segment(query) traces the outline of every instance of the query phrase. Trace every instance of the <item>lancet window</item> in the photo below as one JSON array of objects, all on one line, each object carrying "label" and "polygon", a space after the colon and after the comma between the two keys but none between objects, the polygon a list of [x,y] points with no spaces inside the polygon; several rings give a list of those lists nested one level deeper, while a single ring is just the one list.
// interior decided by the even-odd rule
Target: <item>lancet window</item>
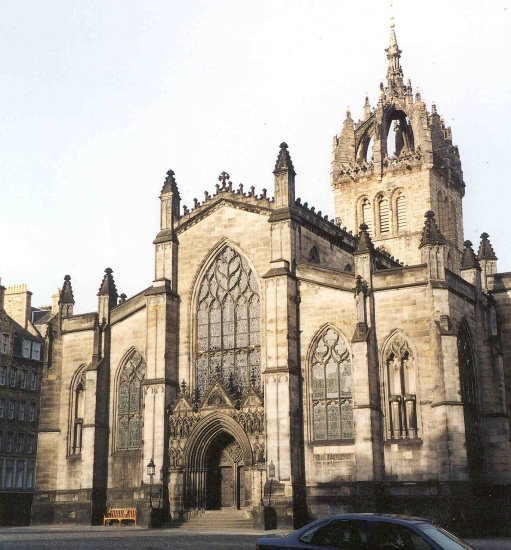
[{"label": "lancet window", "polygon": [[196,387],[201,398],[213,382],[218,379],[228,388],[242,395],[251,386],[260,388],[260,310],[259,287],[255,276],[245,259],[229,246],[225,246],[217,255],[207,270],[199,287],[197,307]]},{"label": "lancet window", "polygon": [[312,414],[312,437],[314,441],[347,440],[353,439],[354,435],[352,381],[351,354],[343,337],[330,326],[319,335],[314,346],[311,357]]},{"label": "lancet window", "polygon": [[145,363],[142,357],[138,352],[134,352],[126,362],[120,373],[118,387],[117,428],[117,442],[116,446],[117,450],[134,450],[141,447],[142,433],[143,402],[142,383],[145,377]]},{"label": "lancet window", "polygon": [[418,430],[416,386],[416,369],[415,358],[409,344],[401,335],[397,334],[386,348],[384,359],[384,366],[386,371],[387,387],[387,434],[390,439],[418,438]]},{"label": "lancet window", "polygon": [[468,468],[471,475],[481,468],[482,462],[483,451],[480,438],[479,425],[478,402],[476,374],[476,366],[469,331],[463,322],[459,329],[457,342],[460,379],[461,400],[463,404]]}]

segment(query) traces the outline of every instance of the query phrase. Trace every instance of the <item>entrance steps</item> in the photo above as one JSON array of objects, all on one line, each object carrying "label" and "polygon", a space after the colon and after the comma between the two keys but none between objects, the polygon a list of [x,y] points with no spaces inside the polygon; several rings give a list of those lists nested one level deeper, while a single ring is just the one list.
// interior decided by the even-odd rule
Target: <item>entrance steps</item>
[{"label": "entrance steps", "polygon": [[221,510],[208,510],[202,513],[192,513],[189,519],[183,525],[184,527],[196,530],[213,531],[222,531],[235,529],[246,530],[253,529],[252,508],[246,508],[241,510],[225,508]]}]

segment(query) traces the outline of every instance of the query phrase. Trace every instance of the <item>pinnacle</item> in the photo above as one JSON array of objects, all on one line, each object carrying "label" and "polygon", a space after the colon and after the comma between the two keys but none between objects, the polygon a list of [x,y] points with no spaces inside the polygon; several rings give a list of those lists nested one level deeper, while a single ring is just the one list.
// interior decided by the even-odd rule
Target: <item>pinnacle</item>
[{"label": "pinnacle", "polygon": [[175,174],[173,170],[169,169],[166,173],[166,178],[162,188],[161,193],[172,193],[179,197],[179,193],[176,182],[175,178]]},{"label": "pinnacle", "polygon": [[59,304],[65,303],[69,303],[73,304],[75,303],[71,284],[71,278],[69,275],[65,275],[62,289],[60,293],[59,300]]},{"label": "pinnacle", "polygon": [[483,259],[484,260],[496,260],[498,259],[489,240],[489,233],[484,232],[480,236],[481,240],[477,256],[479,260]]},{"label": "pinnacle", "polygon": [[118,295],[114,280],[112,275],[113,271],[111,268],[107,267],[105,270],[105,274],[102,281],[101,285],[99,289],[98,296],[106,295],[113,299],[117,300]]},{"label": "pinnacle", "polygon": [[368,232],[368,227],[364,222],[360,226],[360,231],[358,239],[357,247],[354,253],[356,254],[369,253],[374,252],[374,246],[372,242],[371,238]]},{"label": "pinnacle", "polygon": [[294,167],[288,150],[288,146],[284,141],[280,145],[280,149],[277,160],[275,166],[274,173],[282,170],[286,170],[295,174]]},{"label": "pinnacle", "polygon": [[477,258],[472,247],[472,242],[467,239],[464,243],[465,248],[463,252],[461,263],[461,269],[476,269],[480,271],[481,269]]},{"label": "pinnacle", "polygon": [[441,233],[437,225],[435,218],[435,213],[430,210],[425,213],[426,222],[425,222],[419,248],[421,248],[427,245],[444,245],[446,241],[445,237]]}]

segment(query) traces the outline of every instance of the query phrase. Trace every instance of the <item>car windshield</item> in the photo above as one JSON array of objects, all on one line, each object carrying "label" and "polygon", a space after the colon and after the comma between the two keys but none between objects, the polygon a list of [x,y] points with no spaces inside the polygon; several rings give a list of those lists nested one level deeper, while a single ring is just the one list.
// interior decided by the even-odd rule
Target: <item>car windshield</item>
[{"label": "car windshield", "polygon": [[439,527],[429,524],[420,524],[415,526],[422,532],[435,542],[439,544],[443,550],[474,550],[472,546]]}]

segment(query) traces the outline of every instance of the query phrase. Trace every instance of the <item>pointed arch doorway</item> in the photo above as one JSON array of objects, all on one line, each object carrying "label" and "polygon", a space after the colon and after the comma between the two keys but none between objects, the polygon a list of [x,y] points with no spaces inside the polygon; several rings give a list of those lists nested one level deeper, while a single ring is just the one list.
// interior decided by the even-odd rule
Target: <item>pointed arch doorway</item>
[{"label": "pointed arch doorway", "polygon": [[210,444],[205,455],[205,483],[206,487],[205,496],[205,510],[218,510],[224,508],[242,508],[245,504],[245,487],[243,456],[241,448],[232,435],[224,431],[219,434]]},{"label": "pointed arch doorway", "polygon": [[196,426],[187,443],[184,453],[185,469],[185,507],[189,510],[218,510],[223,508],[240,509],[250,504],[251,496],[250,481],[249,477],[253,461],[251,445],[247,435],[238,423],[230,416],[221,412],[212,412]]}]

